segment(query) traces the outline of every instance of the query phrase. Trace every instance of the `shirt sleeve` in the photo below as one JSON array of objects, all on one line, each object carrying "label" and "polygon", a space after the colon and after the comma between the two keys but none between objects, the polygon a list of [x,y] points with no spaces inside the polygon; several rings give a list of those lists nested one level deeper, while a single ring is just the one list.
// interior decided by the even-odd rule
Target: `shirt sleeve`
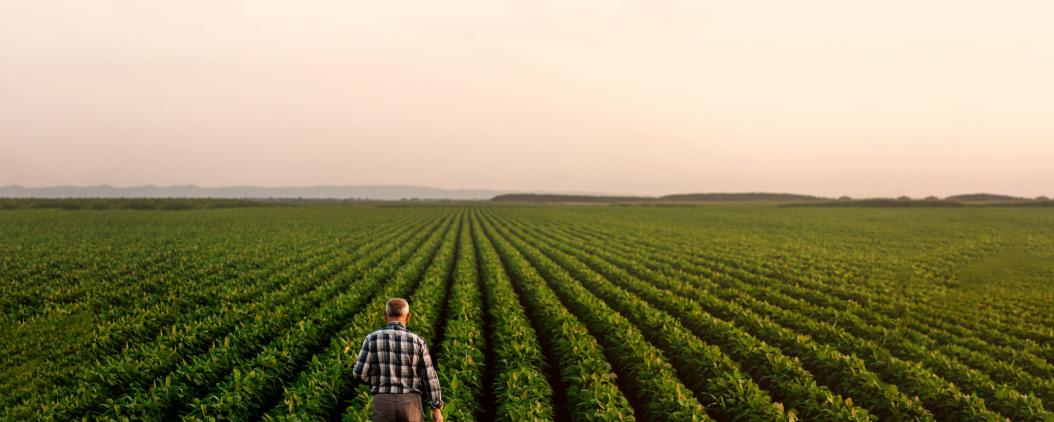
[{"label": "shirt sleeve", "polygon": [[363,343],[352,371],[352,374],[356,381],[360,381],[369,384],[370,367],[369,362],[369,336],[367,336]]},{"label": "shirt sleeve", "polygon": [[442,408],[443,404],[441,396],[441,389],[436,371],[433,367],[432,362],[428,348],[424,341],[421,341],[418,369],[423,378],[422,386],[423,390],[421,395],[428,400],[430,407],[435,409]]}]

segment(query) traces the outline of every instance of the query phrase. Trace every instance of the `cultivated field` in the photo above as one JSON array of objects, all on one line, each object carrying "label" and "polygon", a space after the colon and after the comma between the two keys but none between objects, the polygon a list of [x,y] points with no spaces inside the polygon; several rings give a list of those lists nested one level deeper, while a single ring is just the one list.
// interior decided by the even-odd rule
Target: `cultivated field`
[{"label": "cultivated field", "polygon": [[0,417],[11,420],[40,419],[367,420],[369,394],[348,375],[363,335],[381,326],[382,303],[390,296],[408,297],[413,313],[409,328],[428,340],[440,375],[449,420],[1003,420],[1054,421],[1054,213],[1049,209],[964,208],[956,209],[784,208],[767,205],[643,206],[494,206],[481,204],[304,206],[167,211],[38,209],[0,211],[0,369]]}]

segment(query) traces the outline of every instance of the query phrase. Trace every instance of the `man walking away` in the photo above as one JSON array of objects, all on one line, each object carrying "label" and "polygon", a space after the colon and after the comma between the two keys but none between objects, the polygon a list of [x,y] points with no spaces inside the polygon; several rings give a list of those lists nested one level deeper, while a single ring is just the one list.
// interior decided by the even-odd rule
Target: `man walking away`
[{"label": "man walking away", "polygon": [[375,422],[401,422],[406,421],[419,422],[423,420],[422,397],[427,398],[435,422],[443,422],[440,386],[425,340],[405,328],[410,316],[408,301],[401,298],[391,298],[384,308],[384,317],[387,323],[385,327],[366,336],[353,369],[353,376],[370,386],[370,391],[373,396],[372,415]]}]

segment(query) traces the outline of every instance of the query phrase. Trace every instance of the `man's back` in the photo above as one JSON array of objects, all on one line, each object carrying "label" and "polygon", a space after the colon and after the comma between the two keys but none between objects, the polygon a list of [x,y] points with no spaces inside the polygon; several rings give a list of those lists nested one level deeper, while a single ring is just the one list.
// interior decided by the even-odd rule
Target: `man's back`
[{"label": "man's back", "polygon": [[[433,367],[426,343],[421,337],[408,330],[402,322],[390,321],[385,327],[366,336],[353,369],[353,376],[368,385],[374,397],[375,416],[379,406],[386,406],[387,401],[395,400],[395,395],[413,394],[418,397],[418,405],[423,396],[433,409],[441,408],[442,403],[438,378]],[[405,403],[406,399],[399,399],[399,403]]]},{"label": "man's back", "polygon": [[428,377],[425,371],[417,372],[421,369],[432,369],[427,347],[423,339],[398,322],[391,322],[381,329],[370,333],[365,339],[353,372],[355,376],[370,386],[371,393],[378,394],[389,393],[393,394],[415,392],[422,393],[431,386],[425,386],[421,377]]}]

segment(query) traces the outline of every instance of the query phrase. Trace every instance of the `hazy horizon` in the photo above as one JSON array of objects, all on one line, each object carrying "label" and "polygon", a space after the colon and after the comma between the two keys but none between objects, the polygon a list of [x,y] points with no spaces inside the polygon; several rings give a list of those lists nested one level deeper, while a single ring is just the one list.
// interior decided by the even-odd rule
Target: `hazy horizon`
[{"label": "hazy horizon", "polygon": [[938,196],[982,192],[1032,197],[1054,193],[1054,3],[1036,0],[840,2],[834,0],[658,2],[506,2],[458,1],[427,3],[228,1],[149,2],[125,0],[92,2],[42,0],[0,3],[0,186],[226,186],[407,185],[470,190],[556,191],[649,195],[691,192],[786,192],[828,196]]},{"label": "hazy horizon", "polygon": [[[301,197],[320,198],[372,198],[378,193],[385,198],[391,197],[402,198],[428,198],[438,191],[449,193],[469,192],[474,199],[506,194],[577,195],[593,196],[638,196],[642,198],[684,194],[778,194],[807,195],[832,199],[848,196],[854,199],[868,199],[891,198],[905,196],[901,194],[880,196],[854,196],[845,194],[829,195],[818,195],[808,192],[784,191],[687,191],[644,194],[598,191],[483,189],[401,184],[383,185],[315,185],[284,186],[232,185],[205,186],[193,184],[171,185],[138,185],[118,186],[106,184],[94,185],[66,185],[26,186],[15,184],[0,186],[0,198],[28,198],[41,197],[45,198],[124,197],[153,197],[173,197],[172,191],[178,197],[213,197],[201,195],[213,191],[222,191],[224,197],[236,198],[237,189],[251,189],[255,193],[244,197],[279,198]],[[933,196],[941,198],[960,195],[994,195],[1018,197],[1024,199],[1048,198],[1047,194],[1031,197],[988,191],[964,192],[945,195],[910,196],[915,200]],[[375,195],[344,194],[340,195],[317,194],[313,191],[322,189],[349,189],[353,191],[367,189]],[[58,189],[74,189],[73,195],[64,194]],[[47,193],[43,196],[32,195],[33,191]],[[403,195],[404,190],[412,194]],[[114,192],[122,195],[113,196]]]}]

